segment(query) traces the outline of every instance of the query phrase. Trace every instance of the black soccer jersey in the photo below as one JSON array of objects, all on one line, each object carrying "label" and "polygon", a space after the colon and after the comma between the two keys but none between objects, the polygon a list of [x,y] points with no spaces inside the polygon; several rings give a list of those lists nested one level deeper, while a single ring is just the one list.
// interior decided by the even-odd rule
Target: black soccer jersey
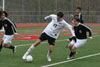
[{"label": "black soccer jersey", "polygon": [[5,31],[5,35],[14,35],[12,34],[17,33],[16,26],[9,18],[5,18],[4,20],[0,20],[0,29],[3,25]]},{"label": "black soccer jersey", "polygon": [[87,32],[89,32],[89,37],[92,37],[92,33],[90,28],[83,24],[79,23],[78,25],[74,26],[74,30],[75,32],[76,38],[81,39],[87,39]]},{"label": "black soccer jersey", "polygon": [[[80,13],[76,15],[79,17],[80,21],[80,23],[84,23],[82,16],[82,14]],[[74,16],[76,16],[75,14]]]}]

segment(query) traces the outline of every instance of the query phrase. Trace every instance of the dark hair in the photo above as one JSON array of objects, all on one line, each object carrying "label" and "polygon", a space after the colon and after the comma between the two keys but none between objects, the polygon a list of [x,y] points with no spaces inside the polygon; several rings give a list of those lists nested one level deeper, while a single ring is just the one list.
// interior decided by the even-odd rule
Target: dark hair
[{"label": "dark hair", "polygon": [[6,17],[8,17],[8,13],[5,11],[0,11],[0,18],[3,13],[4,13]]},{"label": "dark hair", "polygon": [[77,20],[75,21],[80,22],[80,19],[78,18],[74,18],[74,20]]},{"label": "dark hair", "polygon": [[82,10],[81,7],[77,7],[78,10],[79,8],[80,12]]},{"label": "dark hair", "polygon": [[57,16],[62,18],[64,15],[62,12],[58,12],[57,15]]},{"label": "dark hair", "polygon": [[74,18],[78,17],[79,19],[79,15],[74,15]]}]

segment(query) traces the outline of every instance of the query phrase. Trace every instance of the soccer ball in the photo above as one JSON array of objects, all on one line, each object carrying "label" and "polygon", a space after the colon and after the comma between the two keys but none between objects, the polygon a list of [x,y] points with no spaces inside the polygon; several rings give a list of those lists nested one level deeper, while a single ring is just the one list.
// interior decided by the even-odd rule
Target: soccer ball
[{"label": "soccer ball", "polygon": [[26,62],[32,62],[33,58],[31,55],[28,55],[26,58]]}]

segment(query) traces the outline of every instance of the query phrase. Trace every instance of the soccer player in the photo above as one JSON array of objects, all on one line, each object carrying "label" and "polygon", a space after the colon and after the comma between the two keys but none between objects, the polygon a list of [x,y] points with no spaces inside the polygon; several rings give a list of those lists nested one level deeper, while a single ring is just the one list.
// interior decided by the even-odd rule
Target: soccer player
[{"label": "soccer player", "polygon": [[1,40],[0,48],[0,52],[4,46],[6,48],[12,49],[13,53],[15,52],[16,48],[15,46],[9,45],[9,43],[10,45],[13,38],[15,32],[16,33],[17,33],[16,26],[8,17],[8,15],[6,11],[1,11],[0,14],[0,20],[1,18],[0,23],[0,28],[1,30],[3,26],[4,28],[5,32],[2,42]]},{"label": "soccer player", "polygon": [[70,50],[70,53],[68,58],[66,59],[70,59],[74,58],[74,56],[76,53],[76,49],[84,45],[87,41],[87,31],[89,34],[89,38],[92,39],[92,33],[90,28],[85,25],[81,23],[80,24],[80,20],[76,18],[74,18],[72,22],[74,25],[74,30],[76,38],[76,41],[74,40],[71,41],[68,46]]},{"label": "soccer player", "polygon": [[82,16],[81,10],[83,10],[79,7],[77,7],[76,11],[76,15],[71,14],[72,17],[74,17],[78,16],[79,20],[80,18],[80,23],[84,23]]},{"label": "soccer player", "polygon": [[42,42],[46,40],[48,40],[49,46],[49,50],[47,56],[48,61],[51,61],[51,57],[50,56],[53,50],[55,43],[55,41],[58,37],[60,33],[60,31],[64,28],[68,28],[71,32],[73,37],[74,36],[75,36],[73,29],[72,31],[72,26],[67,23],[63,18],[63,14],[64,15],[62,12],[58,12],[57,15],[53,14],[50,15],[45,17],[44,19],[47,20],[45,19],[51,18],[52,20],[44,30],[40,36],[40,37],[34,44],[33,43],[31,47],[30,45],[30,47],[26,52],[22,58],[25,59],[26,59],[27,55],[31,52],[30,51],[40,44]]}]

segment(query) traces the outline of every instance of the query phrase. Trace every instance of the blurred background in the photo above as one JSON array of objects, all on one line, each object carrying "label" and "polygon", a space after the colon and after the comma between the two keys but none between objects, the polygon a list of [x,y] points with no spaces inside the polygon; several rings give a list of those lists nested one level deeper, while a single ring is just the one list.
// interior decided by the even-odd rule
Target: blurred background
[{"label": "blurred background", "polygon": [[43,18],[48,15],[51,14],[55,14],[60,11],[64,12],[65,16],[64,15],[64,19],[70,23],[71,23],[71,19],[72,19],[70,16],[70,14],[75,14],[76,7],[81,7],[82,9],[83,18],[85,23],[100,23],[100,0],[4,0],[4,3],[3,2],[3,0],[0,0],[0,9],[3,9],[3,5],[4,5],[4,10],[8,12],[9,14],[9,16],[14,22],[19,23],[44,23],[44,22]]}]

